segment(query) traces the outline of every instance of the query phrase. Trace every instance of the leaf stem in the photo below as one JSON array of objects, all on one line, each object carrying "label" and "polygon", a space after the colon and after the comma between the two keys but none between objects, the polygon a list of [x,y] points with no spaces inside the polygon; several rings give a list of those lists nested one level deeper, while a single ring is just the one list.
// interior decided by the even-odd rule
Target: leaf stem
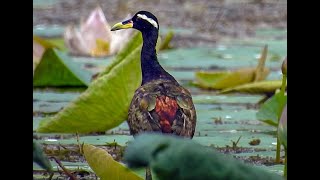
[{"label": "leaf stem", "polygon": [[70,179],[71,180],[77,180],[77,178],[72,175],[68,170],[68,169],[65,168],[60,161],[59,159],[58,161],[58,159],[54,157],[50,157],[54,160],[55,160],[56,163],[61,167],[64,172]]}]

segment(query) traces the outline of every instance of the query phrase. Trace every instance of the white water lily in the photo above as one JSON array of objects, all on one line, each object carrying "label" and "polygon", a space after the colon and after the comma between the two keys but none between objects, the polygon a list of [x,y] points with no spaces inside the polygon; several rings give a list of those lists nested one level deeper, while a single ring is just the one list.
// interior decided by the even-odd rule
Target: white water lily
[{"label": "white water lily", "polygon": [[77,55],[101,56],[112,55],[119,51],[125,44],[128,40],[130,35],[132,34],[132,30],[127,31],[111,32],[110,30],[110,26],[103,13],[102,9],[98,5],[98,7],[94,9],[86,20],[81,22],[79,29],[73,25],[69,25],[66,29],[64,35],[65,44],[68,48],[70,53]]}]

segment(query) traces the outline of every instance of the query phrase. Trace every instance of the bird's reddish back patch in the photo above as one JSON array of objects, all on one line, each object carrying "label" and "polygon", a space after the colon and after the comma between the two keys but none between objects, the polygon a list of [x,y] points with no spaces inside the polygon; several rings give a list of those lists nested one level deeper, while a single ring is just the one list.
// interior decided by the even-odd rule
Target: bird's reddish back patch
[{"label": "bird's reddish back patch", "polygon": [[162,130],[162,132],[167,133],[171,133],[172,131],[171,127],[172,123],[175,118],[178,107],[176,100],[172,98],[165,96],[161,95],[163,96],[158,96],[156,99],[156,103],[155,110],[158,115],[160,118],[160,123]]}]

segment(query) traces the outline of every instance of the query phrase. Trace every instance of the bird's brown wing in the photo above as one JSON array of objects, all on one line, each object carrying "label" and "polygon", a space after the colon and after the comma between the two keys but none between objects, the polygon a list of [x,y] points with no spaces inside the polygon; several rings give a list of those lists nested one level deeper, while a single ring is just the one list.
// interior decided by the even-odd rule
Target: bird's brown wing
[{"label": "bird's brown wing", "polygon": [[158,80],[148,84],[146,84],[137,89],[132,100],[129,110],[128,115],[128,124],[132,135],[138,134],[143,131],[155,131],[167,133],[171,133],[179,136],[183,136],[187,137],[192,138],[194,134],[196,122],[196,114],[195,110],[190,93],[184,88],[176,84],[169,82],[162,81]]}]

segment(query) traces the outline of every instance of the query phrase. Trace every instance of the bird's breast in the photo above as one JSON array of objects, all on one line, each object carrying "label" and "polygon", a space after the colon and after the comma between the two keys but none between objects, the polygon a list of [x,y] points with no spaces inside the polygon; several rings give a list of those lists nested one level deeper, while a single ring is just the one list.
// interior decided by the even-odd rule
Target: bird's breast
[{"label": "bird's breast", "polygon": [[162,132],[167,133],[172,133],[172,131],[171,126],[175,118],[178,107],[177,101],[173,98],[167,96],[161,95],[157,97],[156,100],[155,110],[158,116],[159,116],[160,122],[159,122],[161,126]]}]

